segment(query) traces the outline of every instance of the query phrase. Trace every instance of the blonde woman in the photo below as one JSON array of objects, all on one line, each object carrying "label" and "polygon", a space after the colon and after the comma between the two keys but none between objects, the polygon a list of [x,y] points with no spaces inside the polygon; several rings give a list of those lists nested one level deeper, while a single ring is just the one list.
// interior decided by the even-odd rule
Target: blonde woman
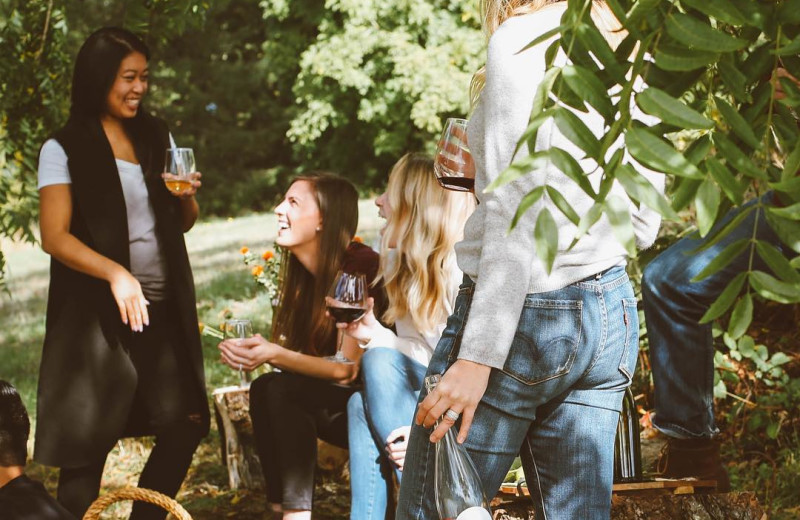
[{"label": "blonde woman", "polygon": [[396,163],[390,174],[386,192],[375,200],[381,216],[387,220],[382,232],[379,280],[383,281],[389,304],[382,321],[395,326],[396,332],[382,325],[371,310],[360,320],[349,325],[341,324],[347,334],[357,340],[366,350],[361,360],[363,389],[352,396],[348,403],[348,426],[352,498],[351,516],[353,520],[384,520],[393,471],[400,479],[410,425],[427,366],[453,305],[462,275],[455,262],[454,244],[462,237],[464,222],[475,206],[472,194],[445,191],[438,186],[433,170],[433,161],[424,155],[408,153]]},{"label": "blonde woman", "polygon": [[[465,226],[464,239],[456,245],[457,261],[466,278],[428,368],[428,374],[444,373],[440,384],[428,395],[422,395],[409,442],[396,519],[435,519],[433,446],[459,418],[459,441],[465,444],[479,472],[488,498],[493,497],[517,453],[521,453],[537,519],[609,519],[613,470],[613,443],[623,392],[629,386],[637,357],[638,325],[635,295],[625,272],[627,252],[614,237],[610,223],[602,217],[574,247],[568,248],[576,229],[546,195],[531,207],[510,233],[510,223],[524,195],[545,184],[559,190],[579,214],[585,214],[594,202],[553,165],[543,166],[488,194],[483,191],[510,163],[516,145],[527,125],[536,90],[544,75],[548,42],[523,50],[530,41],[559,26],[567,3],[538,0],[483,0],[484,25],[490,37],[485,70],[474,83],[479,92],[466,132],[476,165],[475,192],[480,202]],[[533,230],[539,214],[546,207],[558,226],[559,250],[550,273],[537,258]],[[540,127],[532,152],[558,146],[582,161],[589,181],[598,186],[602,175],[550,120]],[[659,225],[658,215],[629,206],[640,247],[653,242]],[[612,41],[620,36],[613,32],[613,17],[604,2],[593,2],[593,19]],[[604,120],[595,111],[579,116],[597,137],[603,134]],[[626,197],[621,186],[613,186],[612,195]],[[663,176],[652,176],[654,185],[663,188]],[[564,55],[556,56],[556,63],[567,63]],[[432,433],[429,429],[440,417],[442,421]]]}]

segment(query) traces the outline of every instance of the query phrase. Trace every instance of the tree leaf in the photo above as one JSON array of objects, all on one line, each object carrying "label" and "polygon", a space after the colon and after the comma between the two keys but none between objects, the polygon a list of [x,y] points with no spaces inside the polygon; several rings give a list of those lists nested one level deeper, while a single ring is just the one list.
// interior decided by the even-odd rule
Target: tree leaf
[{"label": "tree leaf", "polygon": [[796,55],[800,52],[800,36],[799,36],[793,40],[785,46],[781,47],[771,53],[781,56],[785,56]]},{"label": "tree leaf", "polygon": [[571,222],[577,226],[580,222],[580,217],[574,209],[560,192],[551,186],[547,186],[546,189],[548,195],[556,206]]},{"label": "tree leaf", "polygon": [[664,45],[658,48],[655,55],[655,62],[658,67],[666,71],[689,71],[705,67],[718,61],[720,56],[718,52],[681,48]]},{"label": "tree leaf", "polygon": [[785,182],[795,177],[800,169],[800,139],[794,142],[794,147],[793,149],[786,159],[784,164],[784,168],[781,175],[781,181]]},{"label": "tree leaf", "polygon": [[564,136],[586,153],[588,157],[599,160],[601,147],[600,142],[587,126],[573,113],[567,109],[561,108],[555,112],[554,117],[556,125]]},{"label": "tree leaf", "polygon": [[631,257],[636,257],[635,236],[628,203],[616,195],[611,195],[605,202],[605,212],[611,225],[617,239],[623,246]]},{"label": "tree leaf", "polygon": [[718,52],[730,52],[742,49],[748,45],[749,41],[731,36],[689,15],[678,13],[674,13],[666,19],[666,32],[677,41],[689,48]]},{"label": "tree leaf", "polygon": [[576,159],[572,155],[560,148],[556,147],[552,147],[546,152],[548,157],[557,168],[563,173],[579,185],[580,188],[588,195],[594,199],[597,195],[588,179],[586,174]]},{"label": "tree leaf", "polygon": [[627,80],[625,80],[627,69],[631,67],[629,62],[619,63],[615,54],[609,45],[608,42],[602,35],[597,28],[586,23],[580,23],[576,29],[576,33],[578,38],[587,49],[591,49],[591,51],[603,65],[604,70],[608,72],[617,83],[622,84]]},{"label": "tree leaf", "polygon": [[761,271],[755,271],[750,274],[750,285],[755,290],[763,297],[781,303],[793,303],[800,302],[800,287],[794,284],[790,284],[783,282],[768,274]]},{"label": "tree leaf", "polygon": [[544,192],[544,186],[539,186],[525,195],[521,201],[516,211],[509,228],[509,232],[516,227],[520,218],[521,218],[526,211],[541,198]]},{"label": "tree leaf", "polygon": [[800,274],[792,267],[787,259],[776,247],[769,243],[764,241],[758,240],[756,243],[756,248],[759,255],[774,273],[784,281],[791,284],[800,284]]},{"label": "tree leaf", "polygon": [[716,219],[720,203],[720,194],[715,184],[707,178],[699,187],[695,197],[695,203],[697,218],[698,229],[701,236],[705,237],[712,227]]},{"label": "tree leaf", "polygon": [[746,143],[755,149],[759,149],[761,144],[751,127],[740,113],[726,101],[719,97],[714,97],[716,105],[727,124],[732,128],[733,132],[737,135]]},{"label": "tree leaf", "polygon": [[712,230],[712,233],[706,239],[702,246],[698,247],[696,251],[703,251],[716,244],[740,225],[752,212],[756,210],[756,206],[750,206],[742,209],[738,214],[725,225],[716,230]]},{"label": "tree leaf", "polygon": [[651,184],[647,178],[637,172],[633,166],[629,164],[625,164],[617,167],[615,171],[615,177],[625,189],[631,198],[658,212],[663,218],[677,221],[678,217],[662,194]]},{"label": "tree leaf", "polygon": [[728,334],[731,338],[736,339],[740,338],[747,330],[752,322],[753,308],[752,298],[750,293],[745,293],[743,297],[739,299],[732,312],[728,327]]},{"label": "tree leaf", "polygon": [[796,221],[800,220],[800,203],[796,203],[792,205],[787,207],[775,207],[769,209],[773,214],[786,219]]},{"label": "tree leaf", "polygon": [[725,165],[715,158],[711,157],[705,161],[706,169],[717,183],[725,194],[727,198],[737,205],[741,205],[743,201],[743,196],[746,186],[738,182]]},{"label": "tree leaf", "polygon": [[625,142],[631,155],[643,164],[655,170],[680,176],[698,179],[704,178],[703,174],[695,165],[691,163],[671,145],[652,134],[646,130],[638,128],[631,128],[626,132]]},{"label": "tree leaf", "polygon": [[796,252],[800,254],[800,225],[796,222],[784,218],[774,213],[774,208],[768,207],[766,213],[766,217],[769,224],[784,244]]},{"label": "tree leaf", "polygon": [[546,272],[550,274],[558,249],[558,229],[554,219],[547,208],[543,208],[537,219],[534,230],[534,239],[536,247],[536,253],[539,259],[545,264]]},{"label": "tree leaf", "polygon": [[797,200],[800,196],[800,177],[794,177],[787,180],[779,182],[768,184],[772,189],[786,194],[790,196],[793,200]]},{"label": "tree leaf", "polygon": [[577,94],[582,97],[602,115],[607,120],[613,119],[614,112],[606,86],[592,72],[585,68],[575,65],[568,65],[563,68],[562,72],[562,76],[571,89]]},{"label": "tree leaf", "polygon": [[521,53],[546,41],[559,34],[568,27],[564,25],[560,25],[560,26],[545,32],[533,40],[524,47],[517,52],[517,54]]},{"label": "tree leaf", "polygon": [[697,10],[717,20],[733,25],[742,25],[746,23],[746,17],[733,5],[727,0],[681,0],[681,3]]},{"label": "tree leaf", "polygon": [[654,10],[662,0],[642,0],[633,3],[633,6],[626,16],[626,28],[637,28],[638,24],[643,20],[645,16]]},{"label": "tree leaf", "polygon": [[696,179],[680,178],[676,180],[677,188],[675,188],[672,194],[672,202],[671,206],[675,212],[685,208],[694,200],[697,191],[700,185],[703,181]]},{"label": "tree leaf", "polygon": [[747,79],[745,75],[741,73],[737,67],[728,60],[720,60],[717,64],[721,79],[726,86],[738,101],[743,102],[751,101],[751,96],[747,93],[746,88]]},{"label": "tree leaf", "polygon": [[710,129],[714,127],[714,122],[710,120],[660,89],[654,87],[650,87],[636,96],[636,103],[644,112],[657,117],[666,123],[681,128],[685,128]]},{"label": "tree leaf", "polygon": [[[595,203],[581,218],[576,234],[575,240],[579,239],[601,218],[603,211],[603,203]],[[574,241],[570,247],[576,243]]]},{"label": "tree leaf", "polygon": [[739,147],[734,144],[722,133],[716,132],[713,135],[713,141],[729,165],[737,171],[739,171],[752,178],[763,180],[767,180],[767,176],[765,172],[758,168],[749,157],[744,154]]},{"label": "tree leaf", "polygon": [[791,24],[800,22],[800,0],[786,0],[780,4],[776,19],[782,24]]},{"label": "tree leaf", "polygon": [[543,111],[553,87],[555,81],[561,72],[561,68],[551,68],[546,71],[544,76],[537,88],[534,98],[533,106],[531,114],[533,117]]},{"label": "tree leaf", "polygon": [[775,352],[770,359],[770,364],[777,367],[785,364],[791,362],[793,358],[792,358],[783,352]]},{"label": "tree leaf", "polygon": [[723,315],[730,307],[734,302],[737,296],[740,292],[744,284],[748,272],[739,272],[728,284],[717,299],[712,304],[700,320],[699,323],[704,324],[709,322]]},{"label": "tree leaf", "polygon": [[710,262],[696,275],[690,280],[693,282],[698,282],[710,276],[719,272],[743,252],[744,252],[750,242],[750,239],[740,239],[729,244]]},{"label": "tree leaf", "polygon": [[535,140],[538,130],[544,122],[548,120],[552,116],[554,109],[548,109],[533,116],[529,122],[528,126],[518,141],[512,158],[515,158],[518,152],[519,152],[523,145],[528,144],[529,151],[536,148],[531,144],[535,144]]},{"label": "tree leaf", "polygon": [[516,180],[522,176],[528,174],[534,170],[544,167],[547,163],[547,152],[537,152],[516,160],[507,168],[491,183],[485,188],[484,192],[488,193],[493,191],[500,187]]}]

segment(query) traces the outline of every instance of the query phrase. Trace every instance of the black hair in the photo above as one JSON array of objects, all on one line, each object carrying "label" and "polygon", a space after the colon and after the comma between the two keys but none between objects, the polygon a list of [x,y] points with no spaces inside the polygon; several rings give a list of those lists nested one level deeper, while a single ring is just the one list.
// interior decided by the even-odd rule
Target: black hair
[{"label": "black hair", "polygon": [[83,44],[78,53],[73,73],[70,117],[98,117],[105,112],[107,96],[116,78],[120,64],[124,58],[133,52],[139,52],[149,60],[150,52],[145,43],[138,37],[128,30],[116,27],[104,27],[92,33]]},{"label": "black hair", "polygon": [[0,466],[8,467],[13,466],[24,466],[27,458],[27,442],[30,431],[30,420],[24,405],[15,387],[4,380],[0,380]]}]

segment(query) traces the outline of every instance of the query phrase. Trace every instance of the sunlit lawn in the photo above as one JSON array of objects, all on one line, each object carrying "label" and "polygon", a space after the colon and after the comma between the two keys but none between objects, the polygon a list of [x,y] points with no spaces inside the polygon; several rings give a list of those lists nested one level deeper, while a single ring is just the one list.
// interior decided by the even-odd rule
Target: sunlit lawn
[{"label": "sunlit lawn", "polygon": [[[226,314],[251,319],[257,332],[268,333],[271,318],[268,298],[255,284],[241,258],[240,249],[244,245],[257,252],[272,248],[276,227],[276,217],[272,213],[251,215],[234,219],[215,219],[199,223],[186,235],[197,291],[199,321],[218,326]],[[3,243],[8,259],[8,287],[11,295],[0,295],[0,378],[12,382],[19,390],[34,422],[38,371],[44,332],[47,287],[49,276],[49,257],[36,246]],[[265,501],[260,494],[230,491],[227,487],[227,474],[220,460],[218,433],[213,430],[198,450],[188,479],[178,498],[196,520],[230,517],[240,519],[261,518]],[[102,486],[105,490],[135,483],[151,445],[151,439],[127,439],[118,444],[108,460]],[[235,373],[219,363],[215,339],[204,336],[203,343],[208,393],[219,387],[236,383],[238,379]],[[343,508],[349,500],[337,486],[326,483],[318,487],[319,511],[315,518],[343,518]],[[381,224],[372,201],[361,201],[358,233],[373,247],[377,229]],[[28,469],[37,479],[44,480],[51,491],[55,489],[57,474],[55,470],[31,463]],[[112,510],[113,518],[125,518],[130,505],[125,504]]]}]

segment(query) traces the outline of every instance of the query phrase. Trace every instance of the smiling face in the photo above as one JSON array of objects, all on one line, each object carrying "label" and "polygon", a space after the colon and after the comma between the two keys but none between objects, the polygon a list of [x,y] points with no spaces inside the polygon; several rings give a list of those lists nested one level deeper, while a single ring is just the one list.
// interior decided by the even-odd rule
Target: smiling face
[{"label": "smiling face", "polygon": [[121,62],[114,82],[109,90],[106,100],[106,115],[119,119],[127,119],[135,117],[141,102],[148,89],[149,73],[147,59],[143,54],[134,51],[126,56]]},{"label": "smiling face", "polygon": [[290,186],[282,202],[276,207],[275,212],[278,218],[278,233],[275,243],[280,246],[288,249],[295,254],[302,249],[318,250],[320,243],[320,234],[318,230],[322,227],[322,219],[313,184],[305,180],[298,180]]}]

